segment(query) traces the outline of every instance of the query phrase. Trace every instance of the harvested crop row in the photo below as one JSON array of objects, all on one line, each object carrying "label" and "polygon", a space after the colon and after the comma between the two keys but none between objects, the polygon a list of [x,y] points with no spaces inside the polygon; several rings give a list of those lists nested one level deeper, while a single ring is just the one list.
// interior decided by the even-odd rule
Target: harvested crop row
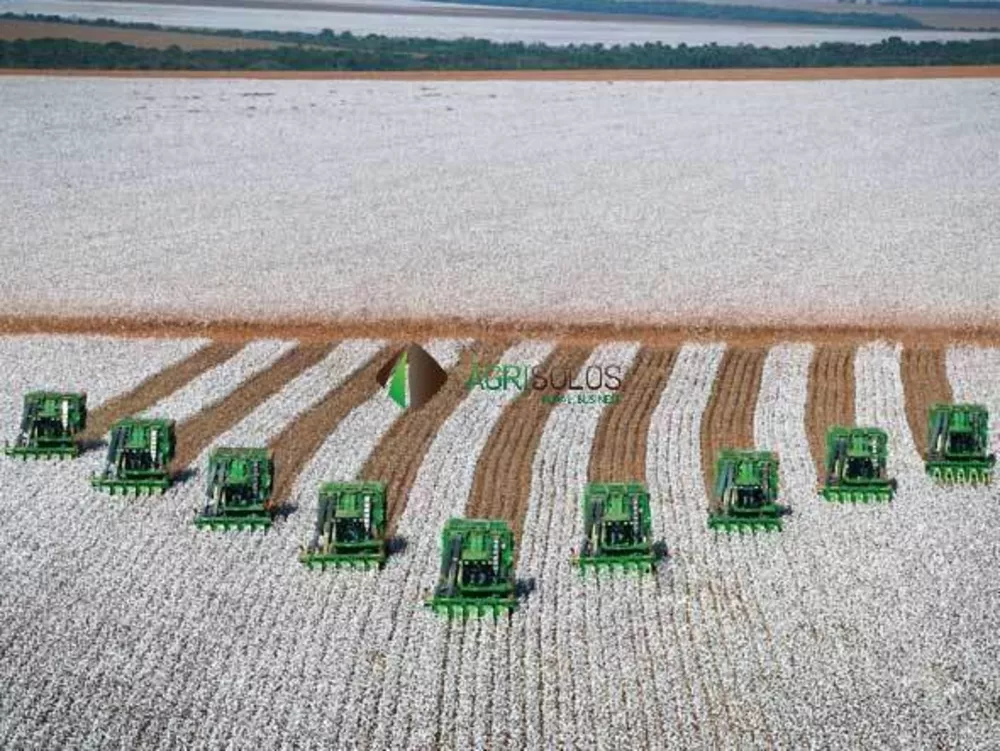
[{"label": "harvested crop row", "polygon": [[315,365],[330,352],[333,345],[297,346],[284,353],[271,367],[257,372],[224,398],[208,406],[177,426],[177,449],[171,470],[177,472],[191,464],[215,438],[231,428],[307,369]]},{"label": "harvested crop row", "polygon": [[603,411],[596,435],[588,471],[589,481],[596,482],[645,481],[646,474],[647,434],[654,409],[668,380],[677,350],[643,348],[636,356],[632,369],[624,378],[619,394],[620,400]]},{"label": "harvested crop row", "polygon": [[[182,388],[208,371],[220,365],[238,353],[242,348],[242,344],[211,342],[182,359],[155,373],[129,391],[105,403],[88,414],[87,428],[81,436],[84,444],[102,440],[114,422],[125,417],[143,412]],[[112,356],[106,360],[110,363],[116,361],[116,357]],[[124,355],[119,352],[117,358]]]},{"label": "harvested crop row", "polygon": [[338,388],[327,392],[322,399],[287,425],[280,433],[269,440],[268,444],[274,453],[275,466],[281,468],[275,480],[272,496],[277,504],[286,503],[295,486],[296,480],[306,465],[336,426],[352,410],[369,399],[379,388],[375,375],[396,354],[392,347],[386,346],[371,358],[365,366],[356,371]]},{"label": "harvested crop row", "polygon": [[[489,518],[502,519],[510,523],[514,531],[516,541],[520,541],[522,527],[530,493],[533,463],[542,432],[555,403],[541,400],[543,392],[547,397],[566,394],[570,381],[568,377],[563,388],[541,392],[529,389],[521,393],[504,411],[494,429],[478,462],[471,494],[464,513],[471,518]],[[539,368],[542,373],[558,372],[575,378],[589,352],[587,348],[560,345]]]},{"label": "harvested crop row", "polygon": [[421,408],[409,411],[394,422],[365,463],[360,472],[360,479],[386,482],[387,497],[394,499],[389,508],[388,535],[393,535],[405,509],[410,490],[425,456],[442,425],[453,413],[467,393],[462,374],[470,370],[474,359],[492,364],[504,350],[503,345],[487,345],[468,349],[462,355],[457,369],[459,376],[450,378],[432,399]]},{"label": "harvested crop row", "polygon": [[853,364],[854,347],[821,346],[817,348],[810,365],[808,403],[806,411],[806,430],[817,477],[824,477],[826,431],[829,427],[837,425],[851,426],[855,421],[855,409],[854,400],[855,380]]},{"label": "harvested crop row", "polygon": [[[392,559],[379,577],[376,598],[383,608],[371,624],[362,624],[363,632],[346,638],[365,638],[371,654],[380,655],[379,659],[359,660],[345,701],[347,711],[339,730],[340,743],[350,741],[364,747],[433,747],[439,706],[439,664],[433,657],[442,648],[437,636],[442,636],[437,618],[420,607],[420,593],[436,584],[439,558],[438,536],[446,520],[463,512],[473,484],[476,465],[493,428],[517,392],[472,389],[440,426],[423,459],[398,520],[397,534],[407,542],[404,550]],[[538,365],[549,351],[550,344],[526,341],[502,354],[502,361]],[[500,353],[487,349],[483,361],[494,362]]]},{"label": "harvested crop row", "polygon": [[946,351],[941,348],[904,348],[901,357],[901,375],[905,395],[906,411],[909,427],[917,453],[921,456],[925,456],[927,449],[927,419],[930,407],[935,403],[941,402],[948,403],[952,401],[952,393],[946,366]]},{"label": "harvested crop row", "polygon": [[726,351],[704,416],[701,444],[703,476],[710,501],[716,460],[721,451],[727,449],[751,449],[754,444],[753,421],[757,396],[760,385],[761,373],[767,350],[756,348],[731,348]]}]

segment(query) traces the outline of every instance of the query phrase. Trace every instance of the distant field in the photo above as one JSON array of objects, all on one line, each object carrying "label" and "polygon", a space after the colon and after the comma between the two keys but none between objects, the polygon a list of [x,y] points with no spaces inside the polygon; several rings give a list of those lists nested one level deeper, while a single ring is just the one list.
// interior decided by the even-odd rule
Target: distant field
[{"label": "distant field", "polygon": [[410,0],[317,0],[257,0],[252,7],[240,7],[240,0],[212,0],[210,8],[203,3],[189,4],[187,0],[158,0],[154,4],[91,0],[6,0],[3,9],[12,12],[115,19],[119,21],[199,28],[319,32],[324,28],[355,33],[452,39],[471,37],[502,41],[541,42],[554,45],[590,43],[619,44],[654,42],[694,45],[714,43],[722,45],[750,44],[783,47],[833,42],[876,43],[893,34],[909,41],[994,38],[998,33],[957,32],[945,30],[896,30],[823,26],[797,26],[773,23],[731,23],[637,16],[599,16],[595,14],[548,13],[514,8],[487,8],[461,5],[442,6]]},{"label": "distant field", "polygon": [[230,50],[275,48],[283,45],[275,42],[191,33],[96,27],[76,24],[22,21],[0,21],[0,39],[5,40],[55,38],[63,38],[86,42],[101,43],[117,42],[136,46],[165,49],[174,45],[186,50],[211,49],[225,49]]}]

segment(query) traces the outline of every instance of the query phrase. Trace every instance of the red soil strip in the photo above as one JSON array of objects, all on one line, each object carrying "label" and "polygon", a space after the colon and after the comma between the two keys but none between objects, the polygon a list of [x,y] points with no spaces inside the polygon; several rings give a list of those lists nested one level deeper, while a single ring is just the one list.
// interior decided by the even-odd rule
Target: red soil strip
[{"label": "red soil strip", "polygon": [[233,357],[244,345],[238,342],[213,342],[195,352],[186,358],[153,375],[131,391],[110,400],[88,413],[86,430],[81,434],[81,442],[85,444],[101,440],[113,423],[121,419],[144,411],[210,369]]},{"label": "red soil strip", "polygon": [[856,422],[855,399],[854,348],[843,346],[826,346],[816,348],[810,367],[805,420],[810,449],[816,468],[818,481],[822,486],[825,476],[825,442],[827,429],[835,425],[852,426]]},{"label": "red soil strip", "polygon": [[410,490],[426,454],[443,423],[467,395],[464,376],[471,371],[473,357],[481,363],[497,363],[507,345],[493,344],[464,351],[456,367],[452,369],[443,387],[422,407],[406,411],[394,422],[365,463],[359,479],[385,482],[388,505],[388,536],[392,536],[408,500]]},{"label": "red soil strip", "polygon": [[711,497],[716,458],[723,449],[753,449],[755,445],[754,430],[754,417],[767,348],[743,348],[727,348],[702,420],[701,437],[702,467],[706,490],[712,503]]},{"label": "red soil strip", "polygon": [[646,482],[647,437],[650,421],[672,370],[677,350],[643,348],[638,354],[619,391],[620,401],[605,407],[598,426],[588,468],[588,477],[591,482],[614,482],[629,481]]},{"label": "red soil strip", "polygon": [[922,458],[927,454],[927,418],[930,407],[937,402],[947,403],[953,401],[953,394],[946,370],[946,354],[944,348],[907,348],[902,351],[901,364],[901,376],[904,389],[906,414],[913,440],[918,453]]},{"label": "red soil strip", "polygon": [[174,44],[184,50],[216,50],[271,49],[286,45],[270,41],[229,37],[192,33],[90,26],[70,23],[7,20],[0,22],[0,40],[30,40],[50,38],[65,39],[101,44],[114,42],[147,48],[166,49]]},{"label": "red soil strip", "polygon": [[345,380],[339,387],[330,391],[315,406],[299,415],[277,436],[270,441],[269,447],[274,453],[275,477],[272,496],[275,507],[284,504],[290,496],[298,478],[304,468],[329,435],[349,412],[372,397],[379,387],[375,375],[395,354],[398,348],[393,346],[387,346]]},{"label": "red soil strip", "polygon": [[492,320],[440,317],[421,319],[241,319],[208,321],[196,319],[35,316],[0,316],[0,334],[96,334],[131,337],[159,337],[166,338],[205,337],[221,342],[247,342],[254,339],[275,338],[321,343],[348,338],[370,338],[403,341],[419,341],[436,338],[467,339],[489,342],[507,342],[518,339],[539,339],[593,346],[606,341],[638,341],[649,346],[677,347],[687,342],[727,342],[732,346],[766,347],[785,342],[810,342],[819,345],[847,344],[855,345],[881,339],[910,345],[939,346],[960,343],[985,346],[1000,346],[1000,326],[933,325],[918,321],[892,326],[825,326],[807,325],[743,326],[720,322],[661,324],[580,323],[564,320]]},{"label": "red soil strip", "polygon": [[1000,65],[971,66],[784,68],[760,69],[637,69],[549,71],[545,70],[451,71],[163,71],[0,69],[0,75],[123,78],[210,78],[276,80],[377,80],[400,81],[647,81],[789,81],[1000,78]]},{"label": "red soil strip", "polygon": [[[491,433],[477,465],[472,492],[466,507],[466,515],[471,518],[503,519],[511,525],[518,542],[520,538],[530,494],[535,456],[546,424],[555,404],[542,401],[541,395],[565,394],[568,389],[568,382],[564,388],[541,391],[526,390],[507,405]],[[556,348],[545,361],[539,370],[569,373],[569,381],[579,372],[590,352],[589,348],[563,345]],[[580,405],[580,409],[595,408],[589,405]]]},{"label": "red soil strip", "polygon": [[256,374],[223,399],[201,411],[177,427],[177,448],[171,469],[176,472],[190,465],[214,439],[236,424],[301,373],[319,362],[332,350],[335,345],[306,345],[294,349],[287,353],[269,368]]}]

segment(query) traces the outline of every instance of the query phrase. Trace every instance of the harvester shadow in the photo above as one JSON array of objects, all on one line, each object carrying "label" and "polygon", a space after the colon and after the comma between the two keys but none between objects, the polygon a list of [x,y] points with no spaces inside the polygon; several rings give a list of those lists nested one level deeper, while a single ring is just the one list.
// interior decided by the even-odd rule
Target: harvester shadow
[{"label": "harvester shadow", "polygon": [[176,483],[183,483],[195,477],[200,472],[195,468],[191,467],[187,467],[178,471],[173,474],[173,481]]},{"label": "harvester shadow", "polygon": [[669,550],[667,544],[663,539],[654,543],[651,547],[652,554],[657,562],[666,562],[669,558]]},{"label": "harvester shadow", "polygon": [[386,550],[387,556],[391,556],[399,554],[405,551],[408,545],[407,539],[403,536],[395,535],[396,536],[389,537],[386,542]]},{"label": "harvester shadow", "polygon": [[536,581],[534,577],[524,579],[517,579],[515,582],[515,597],[517,600],[521,600],[529,596],[536,588]]},{"label": "harvester shadow", "polygon": [[108,446],[107,441],[102,438],[96,438],[92,439],[79,441],[78,445],[81,454],[86,453],[100,449],[104,449]]}]

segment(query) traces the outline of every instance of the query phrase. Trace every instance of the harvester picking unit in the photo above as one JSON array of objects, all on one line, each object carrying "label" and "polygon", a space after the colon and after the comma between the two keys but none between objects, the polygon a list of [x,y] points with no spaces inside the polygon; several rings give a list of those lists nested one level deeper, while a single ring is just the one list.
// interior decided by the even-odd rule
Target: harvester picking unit
[{"label": "harvester picking unit", "polygon": [[210,454],[207,473],[206,502],[201,513],[195,518],[195,525],[201,528],[268,528],[272,522],[273,509],[270,503],[274,472],[273,455],[266,448],[222,447],[213,450]]},{"label": "harvester picking unit", "polygon": [[848,427],[834,426],[828,430],[826,438],[826,483],[821,492],[826,501],[857,502],[892,501],[897,483],[888,476],[887,466],[888,446],[888,435],[884,430],[868,427]]},{"label": "harvester picking unit", "polygon": [[14,445],[5,445],[4,454],[22,458],[73,458],[79,455],[79,447],[75,438],[86,427],[86,394],[37,391],[25,394],[20,428]]},{"label": "harvester picking unit", "polygon": [[137,495],[161,493],[170,487],[172,481],[168,466],[174,455],[175,446],[174,421],[165,419],[149,419],[125,418],[112,425],[105,470],[91,478],[91,484],[112,494],[133,492]]},{"label": "harvester picking unit", "polygon": [[772,452],[742,451],[726,450],[717,459],[714,489],[708,523],[710,528],[731,531],[753,530],[758,528],[766,530],[778,530],[782,528],[781,517],[786,510],[777,503],[779,487],[779,463],[777,455]]},{"label": "harvester picking unit", "polygon": [[453,518],[446,521],[441,540],[442,551],[439,582],[432,596],[426,600],[426,605],[437,613],[449,616],[478,616],[492,613],[494,617],[512,612],[517,606],[513,565],[514,553],[514,538],[510,526],[503,520],[470,520]]},{"label": "harvester picking unit", "polygon": [[317,522],[313,540],[300,551],[300,561],[308,567],[345,566],[364,568],[379,567],[385,562],[387,554],[385,537],[387,521],[386,486],[380,482],[333,482],[320,485]]},{"label": "harvester picking unit", "polygon": [[579,552],[571,561],[583,571],[589,568],[615,568],[645,572],[653,571],[657,559],[651,542],[652,531],[649,495],[645,486],[639,483],[590,483],[585,488],[583,500],[583,517],[585,537]]},{"label": "harvester picking unit", "polygon": [[986,406],[973,404],[935,404],[930,408],[928,420],[928,451],[925,464],[927,474],[935,480],[948,484],[990,484],[996,456],[989,452],[989,416]]}]

